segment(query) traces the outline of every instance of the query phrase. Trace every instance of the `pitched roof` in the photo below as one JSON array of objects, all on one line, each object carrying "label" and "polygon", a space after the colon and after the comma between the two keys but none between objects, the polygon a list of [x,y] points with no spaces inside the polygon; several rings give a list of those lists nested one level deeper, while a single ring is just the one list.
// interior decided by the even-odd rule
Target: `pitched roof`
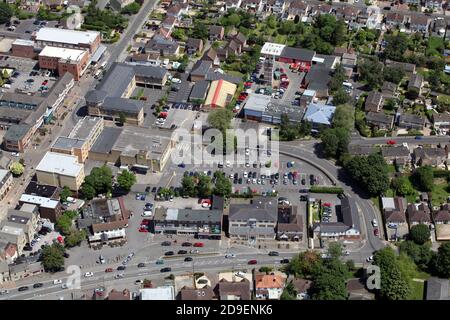
[{"label": "pitched roof", "polygon": [[450,300],[449,280],[447,279],[441,279],[433,277],[430,277],[426,282],[426,300]]},{"label": "pitched roof", "polygon": [[366,115],[366,121],[370,122],[386,124],[386,125],[390,125],[392,123],[394,115],[387,115],[381,112],[368,112]]},{"label": "pitched roof", "polygon": [[251,300],[250,289],[250,282],[245,278],[238,282],[230,282],[224,279],[220,280],[217,286],[217,290],[219,294],[221,299],[223,298],[227,299],[227,296],[237,296],[241,298],[241,300]]},{"label": "pitched roof", "polygon": [[311,280],[301,279],[297,279],[299,278],[292,280],[292,283],[297,293],[301,293],[306,292],[312,287],[313,283]]},{"label": "pitched roof", "polygon": [[315,55],[315,51],[305,49],[289,47],[284,47],[283,51],[281,53],[281,57],[289,58],[298,60],[303,61],[307,61],[311,62]]},{"label": "pitched roof", "polygon": [[93,224],[92,227],[94,233],[119,229],[125,228],[128,222],[127,220],[116,220],[118,221],[114,221],[107,223],[105,223]]},{"label": "pitched roof", "polygon": [[417,222],[422,223],[427,222],[431,222],[430,213],[430,211],[428,207],[422,203],[418,205],[417,204],[417,208],[415,204],[409,204],[407,208],[408,217],[410,222]]},{"label": "pitched roof", "polygon": [[305,119],[311,122],[316,123],[328,125],[330,125],[334,114],[337,107],[318,103],[312,103],[310,104],[309,104],[305,113],[304,118]]},{"label": "pitched roof", "polygon": [[212,300],[214,296],[214,292],[212,288],[208,286],[199,289],[184,287],[180,290],[181,300]]},{"label": "pitched roof", "polygon": [[266,198],[260,197],[258,198],[254,198],[250,204],[231,204],[229,210],[229,220],[241,220],[256,219],[259,221],[277,221],[278,211],[278,206],[276,198]]},{"label": "pitched roof", "polygon": [[257,289],[262,289],[275,288],[275,289],[284,287],[285,279],[279,275],[277,275],[259,274],[255,276],[255,285]]}]

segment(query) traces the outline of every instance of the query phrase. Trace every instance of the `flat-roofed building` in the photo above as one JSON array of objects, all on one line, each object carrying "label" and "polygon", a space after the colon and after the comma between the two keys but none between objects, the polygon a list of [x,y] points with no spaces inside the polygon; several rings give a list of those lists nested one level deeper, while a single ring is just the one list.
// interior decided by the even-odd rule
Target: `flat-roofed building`
[{"label": "flat-roofed building", "polygon": [[11,49],[13,57],[14,56],[25,58],[34,59],[36,58],[38,54],[36,50],[35,49],[35,44],[33,40],[16,39],[12,44]]},{"label": "flat-roofed building", "polygon": [[3,145],[6,150],[11,151],[20,152],[24,152],[25,149],[29,144],[34,133],[33,127],[27,124],[15,124],[10,126],[5,135],[3,139]]},{"label": "flat-roofed building", "polygon": [[100,44],[101,40],[100,32],[94,31],[79,31],[73,30],[45,27],[40,29],[39,29],[33,37],[38,46],[43,47],[48,45],[58,47],[80,49],[88,49],[91,55],[96,51]]},{"label": "flat-roofed building", "polygon": [[9,170],[1,169],[0,169],[0,200],[1,200],[6,196],[10,189],[13,181],[13,178],[11,173]]},{"label": "flat-roofed building", "polygon": [[40,68],[45,69],[57,71],[60,77],[67,72],[71,73],[77,81],[79,80],[88,66],[89,58],[89,54],[87,50],[74,49],[46,46],[39,54],[39,64]]},{"label": "flat-roofed building", "polygon": [[19,200],[19,204],[23,206],[24,204],[28,204],[37,205],[40,216],[44,219],[48,219],[54,223],[61,214],[62,208],[60,201],[46,197],[39,196],[31,194],[22,194]]},{"label": "flat-roofed building", "polygon": [[66,185],[70,190],[78,191],[84,179],[84,165],[77,162],[77,157],[53,152],[47,152],[42,159],[36,168],[36,175],[38,183],[56,186],[62,188]]},{"label": "flat-roofed building", "polygon": [[34,238],[38,225],[39,216],[36,205],[33,210],[30,212],[19,210],[9,209],[7,213],[7,220],[10,224],[8,225],[13,226],[14,223],[17,227],[22,227],[25,233],[28,243],[30,243]]},{"label": "flat-roofed building", "polygon": [[27,241],[26,235],[22,227],[15,225],[5,220],[0,223],[0,241],[8,242],[16,245],[17,249],[18,255],[21,255],[24,247]]}]

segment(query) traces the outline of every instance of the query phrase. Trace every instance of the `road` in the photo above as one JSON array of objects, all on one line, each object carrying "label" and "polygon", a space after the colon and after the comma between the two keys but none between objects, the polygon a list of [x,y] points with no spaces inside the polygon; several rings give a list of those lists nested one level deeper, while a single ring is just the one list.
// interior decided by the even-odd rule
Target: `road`
[{"label": "road", "polygon": [[352,137],[350,144],[361,145],[369,145],[386,144],[390,140],[394,140],[398,146],[403,143],[414,144],[429,144],[450,143],[450,136],[435,136],[423,136],[419,139],[417,139],[413,136],[407,136],[385,137],[377,137],[373,138],[357,137]]}]

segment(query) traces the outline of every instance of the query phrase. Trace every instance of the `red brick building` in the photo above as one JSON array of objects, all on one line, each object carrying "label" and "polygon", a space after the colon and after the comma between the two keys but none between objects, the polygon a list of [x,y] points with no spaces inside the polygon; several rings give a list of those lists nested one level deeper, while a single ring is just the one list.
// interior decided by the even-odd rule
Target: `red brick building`
[{"label": "red brick building", "polygon": [[89,55],[87,50],[71,49],[46,46],[39,55],[39,64],[40,68],[44,69],[55,70],[58,72],[59,76],[63,76],[67,72],[71,73],[74,77],[74,79],[78,81],[81,77],[88,65]]}]

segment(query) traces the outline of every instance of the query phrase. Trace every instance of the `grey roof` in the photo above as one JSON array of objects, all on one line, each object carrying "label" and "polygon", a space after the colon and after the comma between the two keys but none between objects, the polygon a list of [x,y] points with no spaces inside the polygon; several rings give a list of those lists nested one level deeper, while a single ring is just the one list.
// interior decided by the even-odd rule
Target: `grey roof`
[{"label": "grey roof", "polygon": [[405,114],[405,113],[400,115],[400,123],[412,123],[420,125],[423,125],[425,121],[425,118],[422,117],[417,115],[409,114]]},{"label": "grey roof", "polygon": [[393,118],[392,114],[391,116],[385,114],[381,112],[368,112],[366,116],[366,121],[370,122],[386,124],[386,125],[390,125],[392,122]]},{"label": "grey roof", "polygon": [[408,88],[414,87],[415,88],[421,88],[423,83],[423,76],[419,74],[414,74],[409,78]]},{"label": "grey roof", "polygon": [[210,35],[213,34],[220,34],[221,32],[224,28],[224,27],[216,25],[209,25],[208,27],[208,31]]},{"label": "grey roof", "polygon": [[128,99],[115,97],[107,97],[104,101],[102,108],[106,110],[110,110],[114,111],[123,112],[130,114],[138,114],[143,108],[145,104],[143,101],[139,100]]},{"label": "grey roof", "polygon": [[307,74],[305,77],[305,80],[308,84],[308,89],[313,90],[321,90],[328,89],[328,83],[330,82],[331,78],[330,69],[329,69],[325,67],[317,67],[318,66],[311,68],[311,69]]},{"label": "grey roof", "polygon": [[274,228],[266,227],[254,227],[247,226],[243,227],[229,227],[229,233],[233,235],[245,236],[260,235],[271,235],[275,236],[275,232]]},{"label": "grey roof", "polygon": [[107,92],[103,90],[91,90],[89,91],[88,91],[85,97],[86,102],[91,103],[95,103],[95,104],[103,102],[106,97],[108,96],[108,92]]},{"label": "grey roof", "polygon": [[348,149],[349,153],[352,155],[368,155],[374,152],[373,146],[367,145],[361,145],[353,144],[349,144]]},{"label": "grey roof", "polygon": [[371,91],[367,97],[366,99],[366,103],[370,103],[375,104],[377,105],[381,103],[383,98],[382,94],[376,91]]},{"label": "grey roof", "polygon": [[9,121],[12,123],[17,123],[28,118],[33,111],[31,110],[21,109],[8,107],[0,106],[0,119],[4,120],[5,121]]},{"label": "grey roof", "polygon": [[346,225],[350,227],[352,227],[358,230],[362,230],[360,228],[360,223],[358,214],[358,210],[356,206],[356,204],[354,200],[347,197],[346,197],[341,200],[341,206],[342,222]]},{"label": "grey roof", "polygon": [[197,50],[202,45],[203,41],[202,39],[190,38],[189,38],[186,43],[186,47],[196,48]]},{"label": "grey roof", "polygon": [[71,132],[68,137],[70,138],[81,139],[87,139],[92,133],[93,128],[98,125],[99,122],[104,120],[102,118],[90,116],[85,116],[84,118],[78,121],[74,128]]},{"label": "grey roof", "polygon": [[222,222],[222,216],[223,212],[220,210],[195,210],[185,209],[182,209],[178,210],[178,216],[177,221],[194,221],[215,222]]},{"label": "grey roof", "polygon": [[208,91],[209,86],[209,82],[205,80],[200,80],[202,81],[197,81],[192,88],[189,100],[200,99],[205,99]]},{"label": "grey roof", "polygon": [[20,140],[22,138],[28,133],[31,128],[31,126],[27,124],[15,124],[10,126],[6,133],[4,137],[5,140],[16,141]]},{"label": "grey roof", "polygon": [[331,222],[329,223],[321,223],[319,224],[321,233],[341,233],[346,232],[349,228],[350,227],[342,222]]},{"label": "grey roof", "polygon": [[33,110],[45,100],[45,98],[37,96],[30,95],[18,93],[5,92],[0,98],[0,104],[8,103],[12,102],[13,103],[19,103],[29,105],[33,107]]},{"label": "grey roof", "polygon": [[426,300],[450,300],[449,281],[448,279],[441,279],[433,277],[430,277],[426,282]]},{"label": "grey roof", "polygon": [[184,80],[184,82],[182,79],[182,83],[179,86],[177,91],[170,91],[167,101],[170,103],[186,103],[188,102],[191,91],[191,83],[188,81]]},{"label": "grey roof", "polygon": [[410,152],[408,148],[404,146],[384,146],[386,147],[382,147],[381,151],[383,157],[406,157],[410,155]]},{"label": "grey roof", "polygon": [[303,61],[312,61],[315,55],[315,51],[305,49],[289,47],[285,47],[281,53],[282,58],[283,57],[290,58]]},{"label": "grey roof", "polygon": [[234,204],[230,205],[229,212],[229,220],[241,220],[256,219],[259,221],[277,221],[277,210],[278,206],[276,198],[264,198],[260,197],[252,200],[252,203],[248,204]]},{"label": "grey roof", "polygon": [[113,146],[122,132],[122,128],[109,127],[105,127],[90,150],[90,151],[94,152],[103,153],[110,153]]},{"label": "grey roof", "polygon": [[178,43],[174,41],[156,37],[152,39],[145,45],[146,52],[147,51],[166,52],[170,54],[174,54],[179,47]]},{"label": "grey roof", "polygon": [[198,60],[194,65],[190,74],[194,76],[206,76],[211,69],[212,67],[212,61],[206,60]]},{"label": "grey roof", "polygon": [[54,143],[53,142],[52,148],[56,148],[61,149],[70,150],[74,148],[80,148],[84,145],[85,140],[60,136],[59,136]]},{"label": "grey roof", "polygon": [[238,84],[242,82],[242,78],[225,74],[219,73],[220,72],[209,71],[206,76],[206,80],[211,81],[219,80],[221,79],[232,83],[237,85]]},{"label": "grey roof", "polygon": [[74,77],[70,72],[66,72],[62,77],[61,76],[46,97],[44,103],[47,107],[51,107],[60,99],[61,95],[64,91],[71,82],[74,81]]}]

